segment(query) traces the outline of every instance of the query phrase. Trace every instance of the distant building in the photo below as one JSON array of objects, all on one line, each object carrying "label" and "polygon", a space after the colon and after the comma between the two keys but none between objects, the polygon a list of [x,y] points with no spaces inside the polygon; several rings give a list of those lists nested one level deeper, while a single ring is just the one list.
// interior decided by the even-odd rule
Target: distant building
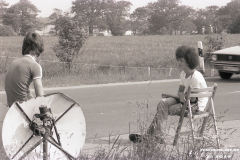
[{"label": "distant building", "polygon": [[125,35],[134,35],[133,32],[134,31],[129,30],[125,32]]},{"label": "distant building", "polygon": [[54,30],[55,26],[53,25],[48,25],[46,26],[40,30],[36,30],[34,31],[42,36],[48,36],[52,35],[51,32],[52,31]]},{"label": "distant building", "polygon": [[100,30],[96,28],[93,30],[93,36],[112,36],[111,31],[109,30],[98,31]]}]

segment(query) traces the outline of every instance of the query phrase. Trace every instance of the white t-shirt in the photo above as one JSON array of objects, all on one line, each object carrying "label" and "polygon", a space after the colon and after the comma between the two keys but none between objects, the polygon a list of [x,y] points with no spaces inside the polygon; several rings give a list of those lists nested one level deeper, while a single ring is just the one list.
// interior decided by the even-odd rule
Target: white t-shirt
[{"label": "white t-shirt", "polygon": [[[180,77],[180,85],[185,86],[184,94],[185,93],[186,93],[189,85],[190,86],[193,88],[205,88],[207,87],[206,82],[204,78],[200,72],[196,70],[195,69],[194,73],[187,78],[186,77],[186,73],[183,71],[181,72]],[[200,97],[202,98],[198,98],[198,103],[199,109],[200,111],[204,111],[205,108],[208,101],[208,97]]]}]

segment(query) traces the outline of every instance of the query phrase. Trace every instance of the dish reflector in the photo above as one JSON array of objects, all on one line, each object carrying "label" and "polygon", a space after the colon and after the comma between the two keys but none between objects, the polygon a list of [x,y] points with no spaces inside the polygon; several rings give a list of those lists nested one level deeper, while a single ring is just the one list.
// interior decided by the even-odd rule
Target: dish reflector
[{"label": "dish reflector", "polygon": [[[50,108],[54,119],[56,123],[56,127],[60,138],[62,148],[74,157],[77,158],[85,142],[86,134],[86,125],[84,116],[79,104],[73,100],[69,97],[62,93],[54,93],[43,96],[31,99],[22,103],[15,102],[10,108],[7,113],[3,123],[2,134],[3,145],[6,152],[9,158],[19,159],[21,157],[40,141],[42,137],[40,136],[33,136],[33,131],[29,128],[29,124],[30,124],[34,115],[40,113],[39,108],[42,105],[47,106],[47,108]],[[48,155],[49,159],[70,159],[63,152],[50,143],[48,143]],[[40,144],[25,157],[28,159],[43,159],[43,143]],[[52,129],[53,133],[52,137],[57,141],[57,138],[54,130]]]}]

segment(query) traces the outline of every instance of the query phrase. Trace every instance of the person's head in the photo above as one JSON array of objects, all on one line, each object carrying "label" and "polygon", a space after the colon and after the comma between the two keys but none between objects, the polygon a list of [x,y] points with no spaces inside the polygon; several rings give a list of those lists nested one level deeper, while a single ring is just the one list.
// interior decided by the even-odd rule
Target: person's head
[{"label": "person's head", "polygon": [[39,56],[44,50],[44,46],[42,37],[37,33],[33,32],[28,32],[30,33],[27,33],[23,41],[22,50],[22,55],[31,54],[34,56],[39,57]]},{"label": "person's head", "polygon": [[[183,46],[178,47],[175,53],[176,57],[176,58],[180,63],[180,65],[183,65],[181,64],[186,63],[187,67],[192,70],[196,68],[198,66],[199,62],[199,57],[194,48],[186,46],[183,45]],[[182,67],[184,66],[181,66]]]}]

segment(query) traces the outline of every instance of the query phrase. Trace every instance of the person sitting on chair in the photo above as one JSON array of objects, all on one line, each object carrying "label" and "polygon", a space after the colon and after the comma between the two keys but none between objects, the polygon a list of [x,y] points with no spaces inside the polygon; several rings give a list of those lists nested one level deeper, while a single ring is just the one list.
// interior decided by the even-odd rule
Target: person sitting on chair
[{"label": "person sitting on chair", "polygon": [[13,61],[8,68],[8,70],[5,79],[5,90],[7,97],[7,102],[9,107],[16,101],[22,102],[28,100],[33,97],[30,92],[29,87],[32,82],[33,82],[36,97],[44,95],[41,78],[42,80],[42,69],[40,65],[36,62],[36,57],[39,57],[42,52],[44,51],[44,47],[43,40],[39,34],[38,33],[30,32],[31,33],[27,33],[23,41],[22,50],[22,54],[23,56]]},{"label": "person sitting on chair", "polygon": [[[204,78],[202,74],[198,71],[196,69],[199,63],[199,58],[197,53],[194,48],[186,46],[181,46],[179,47],[178,47],[175,53],[177,61],[179,62],[179,66],[181,67],[182,71],[180,74],[180,84],[179,89],[177,94],[179,97],[179,99],[171,98],[163,98],[159,103],[157,106],[157,110],[154,118],[151,124],[144,135],[135,134],[131,134],[129,135],[129,139],[134,142],[141,142],[141,140],[145,139],[145,137],[149,136],[153,138],[156,138],[156,140],[160,140],[160,143],[164,143],[164,131],[166,127],[166,122],[169,114],[170,115],[181,115],[181,109],[184,102],[186,101],[185,94],[189,85],[193,88],[206,88],[207,86]],[[196,108],[195,112],[200,112],[204,111],[205,108],[208,101],[208,97],[198,98],[191,98],[191,102],[195,107]],[[185,116],[187,116],[188,111],[185,111]]]}]

